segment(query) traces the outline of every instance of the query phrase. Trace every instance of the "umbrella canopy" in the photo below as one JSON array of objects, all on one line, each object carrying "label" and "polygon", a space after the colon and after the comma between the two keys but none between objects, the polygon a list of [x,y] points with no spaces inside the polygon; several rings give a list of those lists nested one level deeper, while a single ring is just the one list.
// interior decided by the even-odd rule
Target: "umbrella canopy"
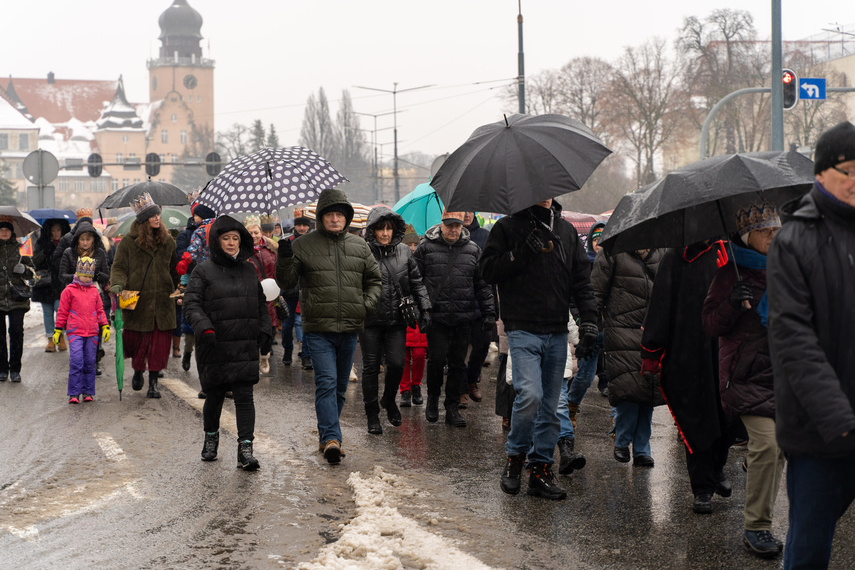
[{"label": "umbrella canopy", "polygon": [[438,170],[431,184],[450,211],[483,211],[509,214],[518,212],[539,202],[579,189],[595,169],[611,152],[587,127],[577,121],[561,115],[549,114],[536,116],[515,114],[502,121],[478,128],[462,146],[453,152]]},{"label": "umbrella canopy", "polygon": [[28,214],[39,223],[43,225],[46,220],[51,219],[60,219],[68,221],[70,225],[75,222],[77,218],[75,211],[49,208],[42,208],[29,211]]},{"label": "umbrella canopy", "polygon": [[154,181],[150,180],[123,187],[107,197],[97,208],[112,209],[126,207],[130,207],[133,200],[147,191],[156,205],[163,206],[171,205],[180,206],[188,204],[187,194],[177,187],[169,183],[158,181]]},{"label": "umbrella canopy", "polygon": [[310,149],[298,146],[279,148],[264,148],[254,153],[233,159],[224,168],[202,191],[196,201],[214,209],[219,214],[246,212],[273,212],[285,207],[306,203],[316,199],[323,189],[332,188],[347,181],[328,161]]},{"label": "umbrella canopy", "polygon": [[424,183],[417,186],[414,190],[403,197],[393,206],[392,210],[401,215],[406,222],[412,225],[418,235],[424,235],[427,229],[440,222],[442,218],[443,204],[441,200],[429,183]]},{"label": "umbrella canopy", "polygon": [[29,214],[22,212],[17,208],[13,206],[0,206],[0,221],[11,222],[15,235],[19,237],[24,237],[29,233],[41,227],[41,225],[32,217]]},{"label": "umbrella canopy", "polygon": [[[351,221],[350,228],[360,229],[364,229],[366,226],[368,215],[372,207],[366,206],[360,203],[355,202],[351,202],[354,212],[353,220]],[[304,209],[303,215],[309,219],[316,220],[316,215],[317,201],[307,205]]]},{"label": "umbrella canopy", "polygon": [[591,214],[567,211],[562,211],[561,216],[563,219],[571,223],[576,229],[580,236],[585,238],[593,225],[598,222],[606,222],[610,216],[602,214]]},{"label": "umbrella canopy", "polygon": [[[163,207],[161,213],[161,220],[167,230],[182,229],[186,227],[190,214],[189,206],[185,207]],[[132,213],[125,216],[116,223],[111,225],[103,232],[107,237],[123,236],[127,234],[136,218]]]},{"label": "umbrella canopy", "polygon": [[707,239],[732,235],[736,230],[735,212],[752,202],[762,198],[774,205],[779,206],[806,193],[813,185],[813,161],[797,152],[769,151],[716,156],[699,161],[678,169],[635,193],[624,196],[618,204],[605,228],[599,244],[613,252],[664,247],[683,247]]}]

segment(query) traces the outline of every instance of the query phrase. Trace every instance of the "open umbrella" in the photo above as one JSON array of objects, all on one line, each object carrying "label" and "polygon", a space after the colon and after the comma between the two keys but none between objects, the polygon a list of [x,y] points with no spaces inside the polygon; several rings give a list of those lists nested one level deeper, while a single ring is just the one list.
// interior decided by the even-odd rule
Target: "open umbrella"
[{"label": "open umbrella", "polygon": [[674,171],[644,188],[621,199],[607,223],[599,244],[612,252],[664,247],[683,247],[707,239],[732,235],[736,230],[735,212],[753,201],[762,198],[774,205],[779,206],[806,193],[813,184],[813,161],[798,152],[769,151],[716,156],[699,161]]},{"label": "open umbrella", "polygon": [[76,221],[76,212],[71,210],[67,210],[48,208],[30,210],[27,213],[40,224],[43,225],[46,220],[51,219],[59,219],[68,221],[70,224]]},{"label": "open umbrella", "polygon": [[[350,202],[354,210],[354,216],[349,227],[356,229],[364,229],[366,226],[368,215],[371,209],[372,208],[357,202]],[[313,202],[307,205],[304,209],[303,215],[309,219],[316,220],[316,214],[317,202]]]},{"label": "open umbrella", "polygon": [[124,364],[123,344],[122,333],[123,328],[122,309],[117,307],[115,313],[114,319],[115,335],[116,365],[117,384],[120,400],[122,399]]},{"label": "open umbrella", "polygon": [[8,222],[12,224],[14,233],[19,237],[24,237],[29,233],[41,227],[41,225],[32,217],[29,214],[22,212],[17,208],[13,206],[0,206],[0,221]]},{"label": "open umbrella", "polygon": [[599,214],[590,214],[578,212],[566,211],[561,211],[561,218],[571,223],[576,229],[580,236],[586,237],[592,226],[598,222],[605,222],[609,219],[607,215]]},{"label": "open umbrella", "polygon": [[[167,230],[178,229],[185,229],[190,213],[189,206],[187,207],[163,207],[161,213],[161,221]],[[109,226],[103,234],[109,237],[124,236],[129,232],[131,226],[135,220],[135,215],[131,213],[116,223]]]},{"label": "open umbrella", "polygon": [[392,210],[401,215],[406,222],[412,225],[418,235],[424,235],[427,229],[440,222],[442,218],[443,205],[441,200],[429,183],[424,183],[417,186],[414,190],[403,197],[393,206]]},{"label": "open umbrella", "polygon": [[133,200],[147,192],[151,197],[155,204],[162,206],[172,205],[181,206],[188,204],[187,194],[177,187],[169,183],[158,181],[148,180],[121,188],[106,198],[97,208],[112,209],[126,207],[130,207]]},{"label": "open umbrella", "polygon": [[571,118],[557,114],[533,115],[515,114],[502,121],[479,127],[462,146],[453,152],[438,170],[431,183],[447,208],[454,211],[482,211],[509,214],[518,212],[539,202],[579,189],[598,166],[611,152],[585,125]]},{"label": "open umbrella", "polygon": [[247,212],[273,212],[285,207],[311,202],[317,198],[323,189],[332,188],[347,181],[328,161],[310,149],[298,146],[278,148],[265,148],[251,154],[234,158],[202,191],[196,201],[211,208],[219,214]]}]

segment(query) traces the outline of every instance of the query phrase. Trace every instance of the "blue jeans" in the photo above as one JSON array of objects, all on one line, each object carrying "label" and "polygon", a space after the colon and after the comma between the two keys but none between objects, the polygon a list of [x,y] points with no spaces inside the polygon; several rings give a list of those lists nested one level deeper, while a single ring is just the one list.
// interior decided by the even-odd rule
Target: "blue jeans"
[{"label": "blue jeans", "polygon": [[304,333],[305,342],[310,342],[312,347],[312,358],[316,388],[315,393],[315,404],[319,437],[321,444],[332,439],[342,443],[342,435],[339,418],[345,402],[345,394],[348,387],[350,374],[353,363],[357,339],[357,333],[325,333]]},{"label": "blue jeans", "polygon": [[615,438],[614,445],[618,448],[628,448],[632,443],[632,453],[634,457],[651,455],[650,441],[653,407],[647,405],[628,402],[621,402],[614,407],[615,412]]},{"label": "blue jeans", "polygon": [[596,374],[597,364],[603,341],[603,333],[600,331],[594,352],[587,358],[578,361],[578,370],[576,375],[569,381],[569,388],[565,382],[562,388],[558,409],[558,413],[560,421],[560,438],[566,438],[575,439],[575,434],[569,415],[568,402],[579,405],[590,387]]},{"label": "blue jeans", "polygon": [[568,347],[566,334],[534,334],[519,330],[508,331],[508,339],[513,369],[513,382],[516,395],[511,416],[511,426],[506,445],[506,455],[528,454],[528,463],[544,463],[550,465],[554,462],[553,455],[559,436],[560,424],[557,411]]},{"label": "blue jeans", "polygon": [[43,312],[43,322],[46,336],[50,337],[54,334],[55,324],[55,318],[59,305],[59,301],[58,299],[51,303],[41,303]]},{"label": "blue jeans", "polygon": [[789,499],[789,525],[784,554],[784,568],[788,570],[799,568],[827,568],[830,560],[832,543],[836,525],[855,497],[855,454],[837,458],[824,458],[787,454],[787,491]]},{"label": "blue jeans", "polygon": [[[291,354],[293,351],[293,331],[299,331],[299,326],[295,326],[299,317],[295,310],[299,299],[292,297],[285,297],[286,304],[289,310],[289,316],[282,321],[281,331],[282,333],[282,341],[285,354]],[[302,336],[301,332],[297,332],[297,340],[300,341]]]}]

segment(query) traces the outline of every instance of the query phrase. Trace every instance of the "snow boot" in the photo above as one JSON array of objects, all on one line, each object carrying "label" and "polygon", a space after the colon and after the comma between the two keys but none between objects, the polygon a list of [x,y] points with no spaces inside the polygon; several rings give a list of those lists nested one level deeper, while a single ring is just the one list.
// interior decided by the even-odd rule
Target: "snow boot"
[{"label": "snow boot", "polygon": [[135,391],[139,391],[143,388],[144,384],[144,378],[143,371],[135,370],[133,375],[132,384],[132,389]]},{"label": "snow boot", "polygon": [[521,474],[524,462],[524,455],[519,454],[517,455],[508,456],[508,461],[502,473],[500,485],[503,492],[508,494],[515,495],[519,493],[521,485]]},{"label": "snow boot", "polygon": [[574,432],[575,433],[577,429],[577,413],[579,409],[579,404],[578,404],[572,402],[568,402],[568,414],[572,424]]},{"label": "snow boot", "polygon": [[461,416],[459,411],[457,407],[453,405],[446,406],[445,423],[454,427],[466,427],[467,423],[465,419]]},{"label": "snow boot", "polygon": [[263,375],[269,374],[270,370],[270,365],[269,361],[270,357],[270,353],[266,354],[267,355],[260,354],[259,359],[260,373]]},{"label": "snow boot", "polygon": [[211,433],[205,432],[204,445],[201,454],[201,459],[204,461],[212,461],[216,460],[219,440],[219,431]]},{"label": "snow boot", "polygon": [[433,423],[438,421],[438,411],[439,395],[434,395],[428,394],[427,403],[425,413],[426,420]]},{"label": "snow boot", "polygon": [[560,455],[559,474],[564,475],[568,475],[572,474],[574,470],[581,469],[586,465],[586,458],[581,454],[577,454],[574,450],[575,440],[567,437],[559,438],[558,445]]},{"label": "snow boot", "polygon": [[238,450],[238,467],[246,471],[253,471],[259,469],[260,466],[258,460],[253,455],[253,448],[252,441],[247,440],[239,441]]},{"label": "snow boot", "polygon": [[409,390],[401,391],[401,401],[400,408],[408,407],[412,407],[411,397],[411,393]]},{"label": "snow boot", "polygon": [[529,484],[527,494],[553,500],[561,500],[566,498],[566,491],[556,484],[550,465],[543,463],[533,463],[530,468],[530,473]]},{"label": "snow boot", "polygon": [[161,395],[157,388],[158,380],[158,371],[149,371],[149,387],[146,396],[148,398],[158,399],[161,398]]},{"label": "snow boot", "polygon": [[422,395],[421,389],[421,385],[411,385],[412,403],[414,405],[422,405],[424,402]]}]

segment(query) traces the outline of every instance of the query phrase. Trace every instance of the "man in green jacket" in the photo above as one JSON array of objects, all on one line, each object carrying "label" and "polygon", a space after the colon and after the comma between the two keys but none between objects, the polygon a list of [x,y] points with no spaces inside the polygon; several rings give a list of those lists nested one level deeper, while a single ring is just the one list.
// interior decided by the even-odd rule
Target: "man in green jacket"
[{"label": "man in green jacket", "polygon": [[363,331],[365,318],[374,311],[381,292],[382,283],[379,267],[367,244],[362,238],[349,234],[347,230],[353,218],[354,211],[343,190],[327,189],[320,194],[317,207],[318,230],[293,241],[280,240],[276,270],[276,282],[282,290],[289,290],[299,283],[304,342],[310,346],[316,386],[315,403],[319,436],[319,447],[328,463],[340,463],[342,436],[339,419],[345,400],[358,334]]}]

